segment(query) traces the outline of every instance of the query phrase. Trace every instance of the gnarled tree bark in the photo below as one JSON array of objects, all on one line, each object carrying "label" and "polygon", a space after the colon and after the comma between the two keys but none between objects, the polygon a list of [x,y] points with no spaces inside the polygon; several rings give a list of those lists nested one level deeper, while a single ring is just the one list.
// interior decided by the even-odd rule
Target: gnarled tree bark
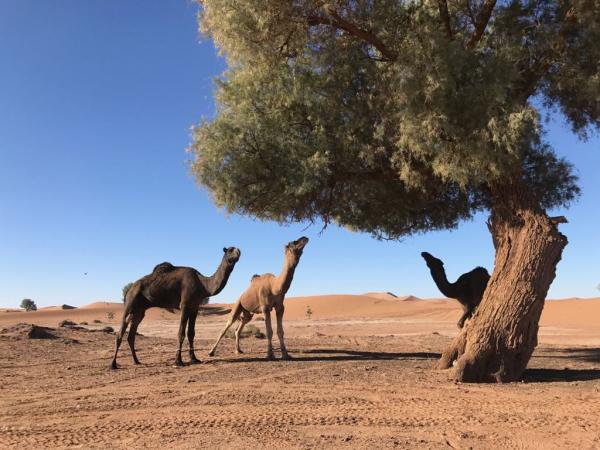
[{"label": "gnarled tree bark", "polygon": [[557,225],[561,222],[548,217],[546,213],[529,194],[525,186],[518,182],[492,187],[492,210],[489,225],[496,251],[494,270],[478,309],[441,357],[438,368],[447,369],[454,366],[454,376],[456,380],[466,382],[496,381],[507,382],[520,379],[537,344],[538,325],[548,290],[555,277],[555,270],[568,239],[558,231]]}]

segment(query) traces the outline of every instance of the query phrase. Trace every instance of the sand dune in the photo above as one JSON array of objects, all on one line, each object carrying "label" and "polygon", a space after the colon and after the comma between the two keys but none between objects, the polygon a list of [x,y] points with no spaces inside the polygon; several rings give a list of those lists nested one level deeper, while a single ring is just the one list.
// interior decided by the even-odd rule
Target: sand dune
[{"label": "sand dune", "polygon": [[[422,300],[413,296],[397,297],[390,293],[373,292],[361,295],[343,295],[337,294],[314,296],[292,297],[286,299],[286,321],[298,321],[310,319],[306,312],[310,309],[310,317],[313,321],[334,319],[339,320],[400,319],[446,323],[451,324],[456,322],[461,314],[461,308],[457,301],[446,299],[432,299]],[[9,309],[0,309],[0,325],[25,321],[42,325],[55,325],[59,320],[68,319],[78,322],[97,320],[115,322],[121,319],[123,302],[98,301],[75,309],[65,309],[61,306],[42,308],[38,311],[26,312]],[[581,299],[573,298],[546,302],[541,321],[541,327],[562,327],[572,329],[596,330],[600,335],[600,298]],[[179,311],[170,312],[156,307],[146,312],[145,321],[160,320],[178,320]],[[210,304],[208,308],[231,308],[231,304]]]},{"label": "sand dune", "polygon": [[64,304],[62,305],[56,306],[52,306],[42,307],[38,309],[41,310],[46,311],[55,310],[69,310],[76,309],[76,307],[70,305]]}]

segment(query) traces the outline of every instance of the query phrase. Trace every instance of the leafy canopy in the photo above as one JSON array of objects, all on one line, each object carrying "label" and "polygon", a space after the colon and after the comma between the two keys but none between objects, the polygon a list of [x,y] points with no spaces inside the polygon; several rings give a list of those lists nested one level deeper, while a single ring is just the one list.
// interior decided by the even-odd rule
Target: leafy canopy
[{"label": "leafy canopy", "polygon": [[600,6],[594,1],[403,0],[354,1],[204,0],[199,17],[200,29],[214,40],[229,65],[217,82],[217,114],[213,121],[204,121],[195,128],[191,150],[194,156],[192,169],[199,182],[210,190],[216,203],[232,212],[283,222],[320,219],[393,239],[416,232],[453,227],[479,210],[490,208],[494,187],[518,178],[525,182],[539,204],[546,208],[566,204],[580,193],[569,162],[557,157],[545,139],[539,104],[560,111],[581,137],[600,125]]},{"label": "leafy canopy", "polygon": [[21,302],[20,307],[26,311],[36,311],[37,307],[34,301],[30,299],[23,299]]},{"label": "leafy canopy", "polygon": [[128,291],[130,290],[134,283],[130,282],[126,284],[125,284],[122,289],[123,301],[125,301]]}]

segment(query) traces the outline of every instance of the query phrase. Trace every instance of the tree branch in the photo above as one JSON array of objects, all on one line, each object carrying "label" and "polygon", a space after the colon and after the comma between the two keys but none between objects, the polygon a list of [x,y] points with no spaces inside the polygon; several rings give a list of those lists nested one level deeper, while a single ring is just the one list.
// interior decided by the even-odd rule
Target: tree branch
[{"label": "tree branch", "polygon": [[476,26],[476,20],[473,11],[471,7],[470,0],[466,0],[466,7],[467,13],[470,19],[473,26]]},{"label": "tree branch", "polygon": [[441,19],[446,31],[446,34],[449,40],[453,40],[453,32],[451,26],[449,13],[448,8],[447,0],[438,0],[438,4],[440,16]]},{"label": "tree branch", "polygon": [[557,36],[557,40],[551,47],[551,54],[543,55],[534,65],[530,67],[524,81],[523,86],[518,94],[523,101],[526,101],[535,91],[538,84],[548,72],[554,63],[563,55],[566,50],[565,37],[565,24],[569,21],[576,20],[576,14],[574,8],[569,8],[565,14],[561,21],[562,25]]},{"label": "tree branch", "polygon": [[493,11],[496,4],[496,0],[485,0],[483,5],[477,16],[474,33],[468,43],[468,48],[474,48],[480,40],[483,35],[491,17]]},{"label": "tree branch", "polygon": [[385,57],[387,61],[393,61],[397,59],[398,55],[387,47],[372,31],[363,29],[343,18],[330,6],[324,8],[327,16],[313,15],[307,17],[308,26],[325,25],[329,25],[335,28],[343,30],[349,34],[370,44],[374,47]]}]

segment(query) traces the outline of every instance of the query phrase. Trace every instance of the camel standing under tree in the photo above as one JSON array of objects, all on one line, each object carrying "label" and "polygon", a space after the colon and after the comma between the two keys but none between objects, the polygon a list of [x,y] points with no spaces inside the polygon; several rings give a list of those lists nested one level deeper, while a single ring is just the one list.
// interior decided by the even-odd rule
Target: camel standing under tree
[{"label": "camel standing under tree", "polygon": [[463,327],[465,320],[471,317],[474,311],[481,301],[488,282],[490,278],[488,271],[482,267],[477,267],[471,271],[460,276],[454,283],[450,283],[447,279],[443,262],[426,252],[422,252],[421,254],[430,270],[433,279],[440,291],[447,297],[457,299],[463,307],[464,312],[457,324],[459,328]]},{"label": "camel standing under tree", "polygon": [[309,240],[307,237],[302,237],[297,240],[289,242],[285,247],[283,271],[277,276],[270,273],[253,276],[249,287],[242,294],[234,306],[230,318],[210,352],[208,356],[214,356],[217,346],[231,325],[237,320],[240,320],[235,333],[236,354],[242,353],[239,343],[240,334],[245,325],[252,319],[253,314],[261,312],[264,314],[268,347],[267,354],[267,360],[273,360],[271,310],[275,308],[277,323],[277,333],[279,340],[283,360],[290,359],[284,341],[284,333],[282,323],[284,311],[284,298],[291,284],[295,270],[305,247]]},{"label": "camel standing under tree", "polygon": [[210,277],[206,277],[199,273],[196,269],[188,267],[178,267],[166,262],[160,264],[155,267],[152,273],[137,280],[128,291],[126,296],[121,328],[116,337],[115,353],[111,365],[112,370],[117,368],[116,359],[121,342],[128,325],[131,324],[127,340],[130,347],[135,364],[140,364],[135,351],[135,339],[138,326],[145,316],[145,311],[152,307],[181,310],[181,315],[178,336],[178,349],[176,355],[176,365],[182,366],[181,351],[187,325],[187,334],[189,345],[189,355],[191,364],[200,362],[195,356],[193,343],[195,335],[195,324],[200,305],[208,302],[208,297],[216,295],[224,288],[232,271],[241,254],[240,250],[234,247],[223,248],[224,255],[216,272]]}]

